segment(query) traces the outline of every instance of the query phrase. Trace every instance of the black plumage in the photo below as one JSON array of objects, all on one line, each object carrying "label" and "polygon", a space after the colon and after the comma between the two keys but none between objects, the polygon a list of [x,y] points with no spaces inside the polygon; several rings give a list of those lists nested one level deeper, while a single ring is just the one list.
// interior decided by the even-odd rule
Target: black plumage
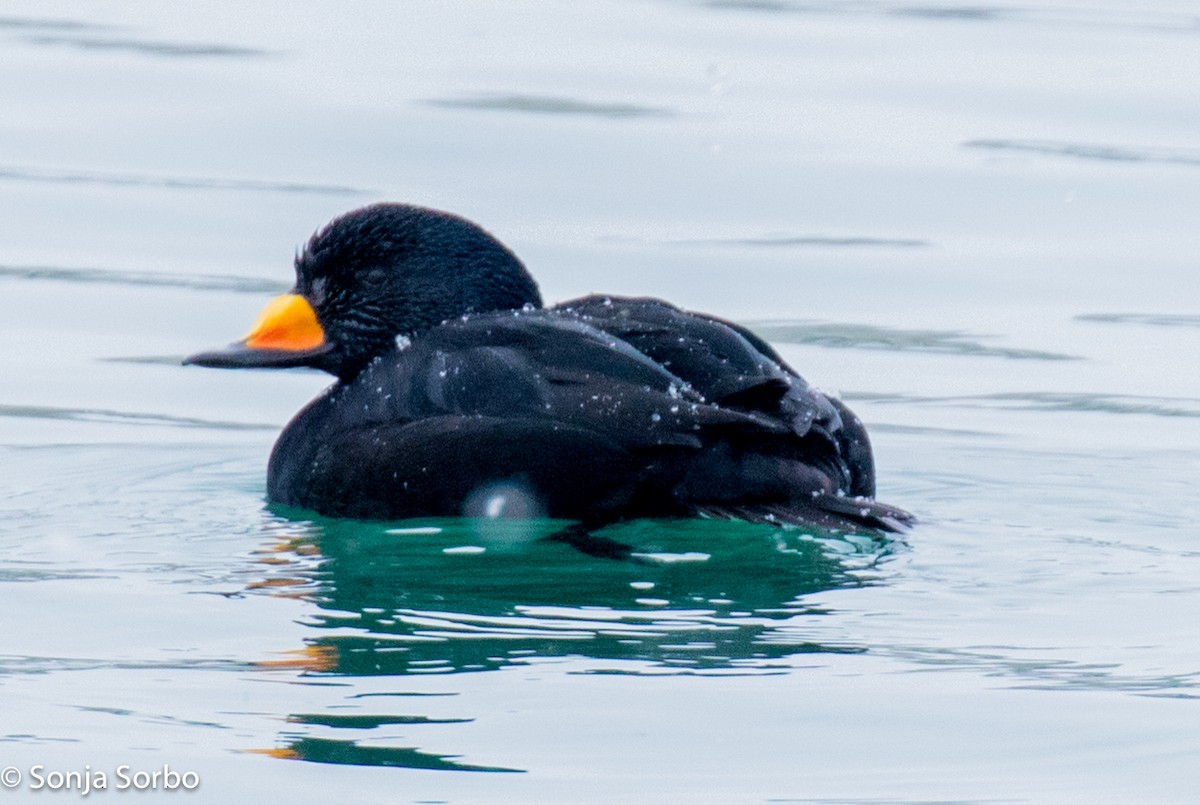
[{"label": "black plumage", "polygon": [[763,341],[743,327],[652,299],[591,296],[543,309],[535,282],[512,253],[477,226],[457,216],[407,205],[379,204],[346,214],[316,234],[296,261],[297,281],[284,315],[267,314],[251,336],[227,349],[193,356],[189,362],[213,366],[313,366],[337,375],[338,381],[298,414],[279,437],[268,466],[268,498],[335,517],[390,519],[439,515],[555,517],[579,521],[584,531],[632,517],[710,516],[847,529],[897,529],[911,520],[905,512],[876,502],[873,457],[864,426],[843,404],[813,389]]}]

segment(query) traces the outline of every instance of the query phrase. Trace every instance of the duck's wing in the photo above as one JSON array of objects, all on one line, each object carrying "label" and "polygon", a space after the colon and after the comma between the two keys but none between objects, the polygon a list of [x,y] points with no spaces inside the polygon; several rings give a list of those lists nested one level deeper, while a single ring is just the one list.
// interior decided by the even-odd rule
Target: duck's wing
[{"label": "duck's wing", "polygon": [[655,444],[698,445],[709,429],[738,429],[765,434],[786,432],[786,424],[761,412],[721,406],[706,400],[681,377],[624,341],[576,319],[531,310],[520,315],[504,314],[481,316],[444,325],[418,340],[391,361],[377,362],[344,390],[355,402],[343,404],[358,420],[382,422],[408,421],[443,415],[506,417],[552,420],[602,433],[626,448]]},{"label": "duck's wing", "polygon": [[875,477],[872,449],[863,424],[844,404],[814,389],[761,338],[741,325],[712,316],[684,311],[659,299],[591,296],[560,304],[554,309],[576,317],[618,338],[683,379],[705,399],[724,408],[771,418],[785,425],[806,444],[804,459],[842,477],[839,489],[847,495],[874,497]]},{"label": "duck's wing", "polygon": [[[743,334],[741,329],[714,317],[687,312],[659,299],[604,296],[590,296],[559,304],[553,310],[579,319],[629,344],[655,362],[685,380],[707,400],[724,405],[744,404],[766,406],[779,399],[792,389],[807,390],[807,383],[776,359],[773,351],[754,336],[767,351],[762,350]],[[814,417],[821,413],[815,408],[807,413]]]}]

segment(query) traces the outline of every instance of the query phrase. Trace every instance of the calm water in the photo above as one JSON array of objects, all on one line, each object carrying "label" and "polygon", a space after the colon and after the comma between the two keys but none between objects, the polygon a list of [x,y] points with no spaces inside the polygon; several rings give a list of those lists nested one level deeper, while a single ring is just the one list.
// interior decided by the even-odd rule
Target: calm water
[{"label": "calm water", "polygon": [[[77,3],[7,0],[0,15],[0,379],[1,766],[15,767],[25,797],[38,773],[105,771],[110,789],[88,797],[121,800],[115,770],[193,772],[202,782],[189,801],[388,801],[423,803],[1113,803],[1194,801],[1200,758],[1200,534],[1196,517],[1200,459],[1200,103],[1200,13],[1193,2],[952,3],[630,0],[585,3]],[[593,291],[659,295],[752,324],[816,385],[845,396],[873,430],[882,498],[916,511],[923,523],[900,540],[832,539],[729,523],[629,523],[616,534],[646,554],[637,564],[593,559],[536,539],[553,525],[440,521],[370,525],[318,520],[263,505],[266,456],[280,426],[327,382],[317,373],[225,373],[178,366],[181,356],[241,336],[264,301],[289,284],[292,250],[334,214],[382,198],[450,208],[482,222],[523,256],[551,301]]]}]

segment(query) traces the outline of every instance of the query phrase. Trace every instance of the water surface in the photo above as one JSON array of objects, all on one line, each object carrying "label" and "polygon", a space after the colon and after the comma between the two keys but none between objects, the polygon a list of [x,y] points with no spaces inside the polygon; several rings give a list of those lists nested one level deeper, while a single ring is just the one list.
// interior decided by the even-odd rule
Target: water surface
[{"label": "water surface", "polygon": [[[31,797],[29,770],[192,769],[205,801],[387,799],[401,802],[924,803],[1192,802],[1200,739],[1200,544],[1195,509],[1200,450],[1198,228],[1200,26],[1191,3],[739,2],[452,3],[80,4],[13,1],[0,16],[0,195],[3,199],[0,342],[0,585],[5,593],[0,762],[24,773],[15,797]],[[595,291],[656,295],[750,324],[817,386],[839,394],[867,421],[877,447],[881,498],[914,510],[922,523],[903,537],[836,536],[721,522],[626,523],[612,535],[637,547],[634,561],[597,560],[543,538],[555,524],[451,520],[355,525],[264,505],[265,459],[280,426],[327,382],[315,372],[218,372],[178,366],[183,355],[239,337],[268,297],[289,286],[292,251],[332,215],[383,198],[447,208],[477,219],[517,251],[553,301]]]}]

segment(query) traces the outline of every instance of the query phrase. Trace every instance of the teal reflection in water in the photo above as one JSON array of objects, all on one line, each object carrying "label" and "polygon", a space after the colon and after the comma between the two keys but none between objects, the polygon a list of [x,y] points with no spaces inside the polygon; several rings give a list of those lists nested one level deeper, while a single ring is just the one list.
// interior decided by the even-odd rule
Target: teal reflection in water
[{"label": "teal reflection in water", "polygon": [[889,543],[868,536],[835,536],[718,520],[641,521],[607,529],[604,535],[634,548],[626,559],[595,558],[549,538],[564,524],[548,521],[446,519],[385,525],[306,518],[287,523],[286,535],[261,552],[269,573],[257,586],[306,599],[320,607],[308,623],[314,631],[307,654],[318,659],[313,670],[338,675],[400,675],[494,670],[536,659],[573,657],[616,662],[596,670],[616,672],[688,672],[718,669],[769,672],[772,661],[800,653],[859,651],[854,645],[817,643],[797,619],[820,613],[803,597],[819,591],[871,583],[871,567],[890,550]]},{"label": "teal reflection in water", "polygon": [[[640,521],[606,529],[601,538],[630,548],[621,559],[600,558],[556,538],[566,523],[551,521],[445,519],[383,524],[308,518],[307,513],[280,510],[267,529],[275,536],[256,554],[264,574],[251,588],[309,601],[317,607],[307,622],[313,633],[293,659],[263,662],[264,667],[292,667],[311,677],[398,677],[496,670],[537,661],[584,660],[579,672],[631,674],[782,674],[786,657],[817,652],[859,652],[853,644],[814,640],[814,621],[822,612],[804,598],[819,591],[870,584],[877,576],[872,569],[891,549],[891,543],[867,536],[818,534],[731,521]],[[419,749],[427,726],[472,721],[372,711],[389,707],[383,700],[341,702],[336,713],[293,713],[276,749],[259,750],[276,757],[313,762],[455,771],[520,771]],[[397,692],[395,701],[415,706],[411,691]]]},{"label": "teal reflection in water", "polygon": [[352,741],[305,737],[298,737],[283,749],[263,751],[258,753],[285,759],[342,765],[392,767],[441,771],[505,772],[520,772],[524,770],[501,767],[477,765],[457,761],[455,757],[424,752],[411,747],[369,746]]}]

